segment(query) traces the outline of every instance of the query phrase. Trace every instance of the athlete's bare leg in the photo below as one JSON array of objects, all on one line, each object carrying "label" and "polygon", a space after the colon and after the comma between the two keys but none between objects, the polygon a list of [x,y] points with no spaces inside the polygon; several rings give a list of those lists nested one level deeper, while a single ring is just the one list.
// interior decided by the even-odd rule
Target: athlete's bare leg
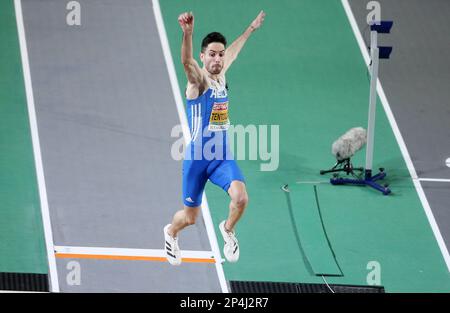
[{"label": "athlete's bare leg", "polygon": [[178,232],[190,225],[196,224],[195,223],[201,208],[200,206],[196,207],[192,207],[184,206],[184,209],[177,212],[175,214],[173,218],[172,223],[168,230],[169,235],[173,237],[177,237]]},{"label": "athlete's bare leg", "polygon": [[229,207],[229,215],[227,220],[225,224],[225,230],[229,231],[233,230],[236,224],[241,217],[248,203],[248,196],[246,190],[245,184],[241,181],[233,180],[228,190],[228,193],[231,199]]},{"label": "athlete's bare leg", "polygon": [[[248,196],[246,190],[245,184],[240,181],[233,181],[230,186],[228,190],[231,200],[229,206],[229,215],[225,227],[227,231],[234,229],[236,224],[243,214],[248,203]],[[168,231],[171,236],[176,237],[179,232],[187,226],[195,224],[196,220],[201,209],[201,206],[196,207],[192,207],[184,206],[184,209],[176,212],[173,218],[172,223]]]}]

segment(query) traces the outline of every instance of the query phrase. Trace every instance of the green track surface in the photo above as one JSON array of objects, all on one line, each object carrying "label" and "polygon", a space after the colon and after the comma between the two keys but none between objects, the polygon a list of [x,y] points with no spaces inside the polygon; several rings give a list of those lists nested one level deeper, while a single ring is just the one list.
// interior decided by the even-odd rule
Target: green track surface
[{"label": "green track surface", "polygon": [[336,261],[332,248],[332,244],[326,234],[326,226],[323,221],[321,214],[320,204],[318,200],[318,186],[307,184],[295,184],[288,188],[285,188],[287,200],[287,206],[291,212],[292,228],[294,235],[299,237],[297,241],[302,254],[304,254],[315,275],[318,276],[322,275],[327,276],[344,276]]},{"label": "green track surface", "polygon": [[0,272],[41,273],[47,273],[48,271],[41,215],[34,163],[22,69],[13,1],[0,1],[0,174]]},{"label": "green track surface", "polygon": [[[265,24],[249,40],[226,76],[229,83],[230,113],[233,124],[280,125],[279,166],[276,171],[260,172],[261,160],[238,162],[246,178],[250,200],[248,208],[237,229],[241,247],[241,258],[237,264],[223,264],[227,280],[272,281],[323,283],[322,278],[311,274],[293,233],[285,196],[280,187],[284,184],[294,185],[299,181],[327,181],[328,177],[319,176],[319,170],[329,168],[336,162],[331,153],[331,143],[351,127],[367,125],[369,86],[366,68],[355,38],[340,1],[336,0],[278,0],[232,0],[220,3],[200,0],[164,0],[160,3],[180,85],[183,90],[186,82],[180,60],[181,31],[176,18],[183,11],[193,11],[195,18],[194,50],[197,57],[202,37],[212,31],[220,31],[232,42],[249,24],[262,8],[267,12]],[[450,292],[450,276],[410,177],[392,130],[380,103],[378,103],[376,121],[374,169],[385,166],[393,195],[385,196],[370,188],[351,186],[334,186],[325,183],[320,185],[320,202],[326,230],[344,276],[327,278],[330,283],[366,285],[371,269],[367,269],[369,262],[375,261],[380,264],[382,284],[388,292]],[[206,191],[215,226],[227,216],[229,199],[224,192],[208,183]],[[356,166],[363,166],[365,150],[358,152],[353,161]]]}]

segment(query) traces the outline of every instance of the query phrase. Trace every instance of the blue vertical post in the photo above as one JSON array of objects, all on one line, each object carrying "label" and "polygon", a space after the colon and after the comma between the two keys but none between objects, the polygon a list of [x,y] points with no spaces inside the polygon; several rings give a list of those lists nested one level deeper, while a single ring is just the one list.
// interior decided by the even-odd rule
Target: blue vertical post
[{"label": "blue vertical post", "polygon": [[366,156],[365,175],[364,179],[357,179],[336,177],[330,179],[330,184],[337,185],[348,184],[369,186],[381,192],[385,195],[391,194],[391,190],[386,185],[382,186],[376,182],[382,179],[386,176],[384,169],[380,169],[380,172],[375,175],[372,175],[374,144],[374,135],[376,111],[377,89],[379,59],[388,59],[392,51],[392,47],[382,47],[377,45],[378,33],[389,33],[393,23],[392,21],[379,21],[371,23],[371,40],[370,44],[371,62],[371,66],[370,71],[371,75],[370,88],[368,122]]}]

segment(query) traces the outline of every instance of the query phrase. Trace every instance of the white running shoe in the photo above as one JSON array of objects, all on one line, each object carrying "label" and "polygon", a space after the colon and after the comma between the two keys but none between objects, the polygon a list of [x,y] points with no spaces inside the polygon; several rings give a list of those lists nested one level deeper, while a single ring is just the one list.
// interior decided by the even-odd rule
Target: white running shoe
[{"label": "white running shoe", "polygon": [[166,257],[169,263],[172,265],[179,266],[182,262],[181,257],[181,253],[178,244],[178,238],[176,237],[172,237],[172,236],[168,234],[168,228],[172,225],[170,224],[169,224],[164,227],[165,247]]},{"label": "white running shoe", "polygon": [[233,263],[238,261],[239,257],[239,246],[237,238],[236,238],[234,230],[229,232],[225,230],[225,222],[227,221],[223,221],[219,224],[219,228],[223,237],[225,243],[223,251],[226,259],[228,260],[226,261]]}]

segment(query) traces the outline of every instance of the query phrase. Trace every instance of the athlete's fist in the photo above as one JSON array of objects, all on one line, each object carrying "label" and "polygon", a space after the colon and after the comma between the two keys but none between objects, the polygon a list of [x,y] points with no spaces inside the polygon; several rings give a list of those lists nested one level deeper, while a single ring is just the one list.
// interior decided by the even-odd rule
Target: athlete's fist
[{"label": "athlete's fist", "polygon": [[191,34],[192,34],[194,26],[194,17],[192,13],[193,12],[186,12],[181,14],[180,14],[178,18],[178,21],[184,33]]}]

